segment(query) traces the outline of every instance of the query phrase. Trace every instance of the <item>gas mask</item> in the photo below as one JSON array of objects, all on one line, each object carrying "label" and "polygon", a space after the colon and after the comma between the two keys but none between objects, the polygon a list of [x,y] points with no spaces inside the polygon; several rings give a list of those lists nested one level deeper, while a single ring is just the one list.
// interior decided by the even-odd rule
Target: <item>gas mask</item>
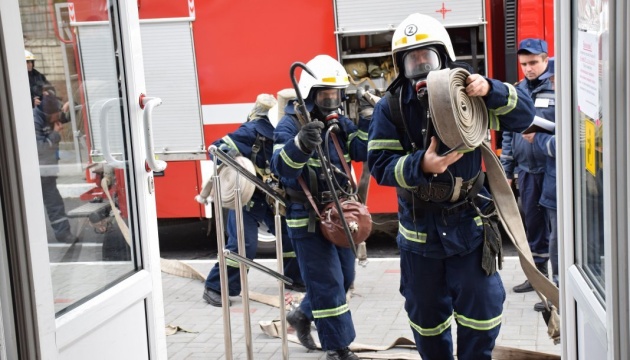
[{"label": "gas mask", "polygon": [[319,88],[315,93],[313,98],[315,106],[313,113],[314,117],[323,122],[328,127],[338,125],[339,121],[339,114],[338,110],[341,105],[341,89],[331,88]]},{"label": "gas mask", "polygon": [[404,54],[402,59],[405,77],[409,79],[416,92],[418,100],[425,106],[427,102],[426,79],[430,71],[438,70],[442,68],[442,60],[440,54],[436,48],[432,47],[422,47],[424,48],[414,49],[409,51]]}]

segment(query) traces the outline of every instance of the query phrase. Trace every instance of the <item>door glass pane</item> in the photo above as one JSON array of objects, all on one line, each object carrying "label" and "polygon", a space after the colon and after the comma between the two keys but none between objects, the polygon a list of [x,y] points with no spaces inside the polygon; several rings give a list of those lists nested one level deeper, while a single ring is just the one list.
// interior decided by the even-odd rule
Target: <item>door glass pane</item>
[{"label": "door glass pane", "polygon": [[575,224],[581,224],[581,235],[576,239],[577,263],[590,281],[603,303],[605,296],[604,220],[603,199],[604,184],[603,179],[604,164],[602,155],[604,146],[611,146],[602,142],[606,119],[602,118],[602,100],[603,86],[601,44],[602,25],[600,21],[601,1],[574,1],[574,18],[579,20],[573,25],[574,52],[572,56],[574,73],[572,81],[575,101],[573,126],[574,142],[579,147],[574,151],[580,155],[576,167],[578,183],[576,204],[580,204]]},{"label": "door glass pane", "polygon": [[56,313],[61,314],[134,272],[137,268],[135,252],[129,227],[132,219],[128,165],[129,143],[127,136],[128,113],[125,107],[122,69],[119,40],[115,35],[115,2],[82,0],[71,2],[40,0],[20,0],[21,17],[25,46],[25,72],[28,68],[34,117],[24,121],[34,121],[38,152],[41,184],[46,218],[49,254]]}]

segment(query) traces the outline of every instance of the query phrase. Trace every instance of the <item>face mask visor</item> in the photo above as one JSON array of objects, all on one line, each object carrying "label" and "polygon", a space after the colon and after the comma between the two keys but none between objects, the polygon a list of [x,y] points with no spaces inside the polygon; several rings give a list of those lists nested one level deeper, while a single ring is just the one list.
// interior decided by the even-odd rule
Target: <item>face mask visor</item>
[{"label": "face mask visor", "polygon": [[411,50],[406,53],[403,58],[404,73],[406,78],[413,79],[425,78],[430,71],[439,70],[441,67],[441,63],[440,58],[436,50],[432,48],[421,48],[419,49]]},{"label": "face mask visor", "polygon": [[317,90],[314,101],[318,108],[324,112],[329,112],[337,110],[341,105],[341,89],[327,88],[322,88]]}]

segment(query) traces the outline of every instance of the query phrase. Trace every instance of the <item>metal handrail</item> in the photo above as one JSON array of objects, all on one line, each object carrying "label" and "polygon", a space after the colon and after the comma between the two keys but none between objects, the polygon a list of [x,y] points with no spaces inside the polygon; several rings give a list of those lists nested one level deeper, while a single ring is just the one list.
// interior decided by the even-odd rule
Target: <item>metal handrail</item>
[{"label": "metal handrail", "polygon": [[[212,178],[214,189],[214,206],[217,229],[217,243],[218,249],[225,249],[218,252],[219,268],[222,302],[225,350],[226,360],[233,360],[230,316],[228,303],[229,299],[226,262],[226,257],[239,263],[244,312],[243,310],[246,345],[248,360],[253,360],[253,351],[249,305],[249,291],[246,264],[278,279],[282,346],[283,359],[288,359],[288,348],[284,290],[284,284],[292,285],[292,280],[283,275],[283,270],[281,218],[279,211],[280,202],[283,206],[287,203],[284,197],[245,169],[231,157],[220,150],[212,144],[208,149],[213,158],[214,174]],[[240,176],[253,183],[258,188],[274,199],[275,207],[275,223],[277,272],[250,260],[246,256],[242,211],[243,206],[241,196]],[[236,229],[239,251],[237,255],[224,248],[224,241],[225,231],[223,223],[223,217],[220,179],[218,173],[217,159],[225,165],[233,168],[237,171],[236,178],[235,194]]]}]

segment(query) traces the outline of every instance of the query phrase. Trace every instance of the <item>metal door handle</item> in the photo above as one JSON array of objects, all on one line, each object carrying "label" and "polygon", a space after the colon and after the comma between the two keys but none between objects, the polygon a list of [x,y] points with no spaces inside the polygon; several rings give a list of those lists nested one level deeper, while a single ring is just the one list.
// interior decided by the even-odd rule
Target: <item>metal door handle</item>
[{"label": "metal door handle", "polygon": [[153,97],[141,97],[141,103],[144,108],[143,119],[143,123],[145,134],[145,148],[147,156],[146,162],[151,171],[158,172],[165,170],[167,166],[167,162],[155,159],[155,154],[153,148],[153,137],[151,125],[152,125],[152,112],[155,107],[161,105],[163,101],[159,98]]},{"label": "metal door handle", "polygon": [[124,169],[126,165],[126,162],[117,159],[112,156],[109,144],[108,129],[108,116],[107,114],[110,109],[115,106],[119,106],[120,102],[120,98],[110,98],[112,99],[105,100],[102,105],[99,116],[100,122],[101,142],[103,152],[103,156],[106,162],[111,166],[115,168]]}]

